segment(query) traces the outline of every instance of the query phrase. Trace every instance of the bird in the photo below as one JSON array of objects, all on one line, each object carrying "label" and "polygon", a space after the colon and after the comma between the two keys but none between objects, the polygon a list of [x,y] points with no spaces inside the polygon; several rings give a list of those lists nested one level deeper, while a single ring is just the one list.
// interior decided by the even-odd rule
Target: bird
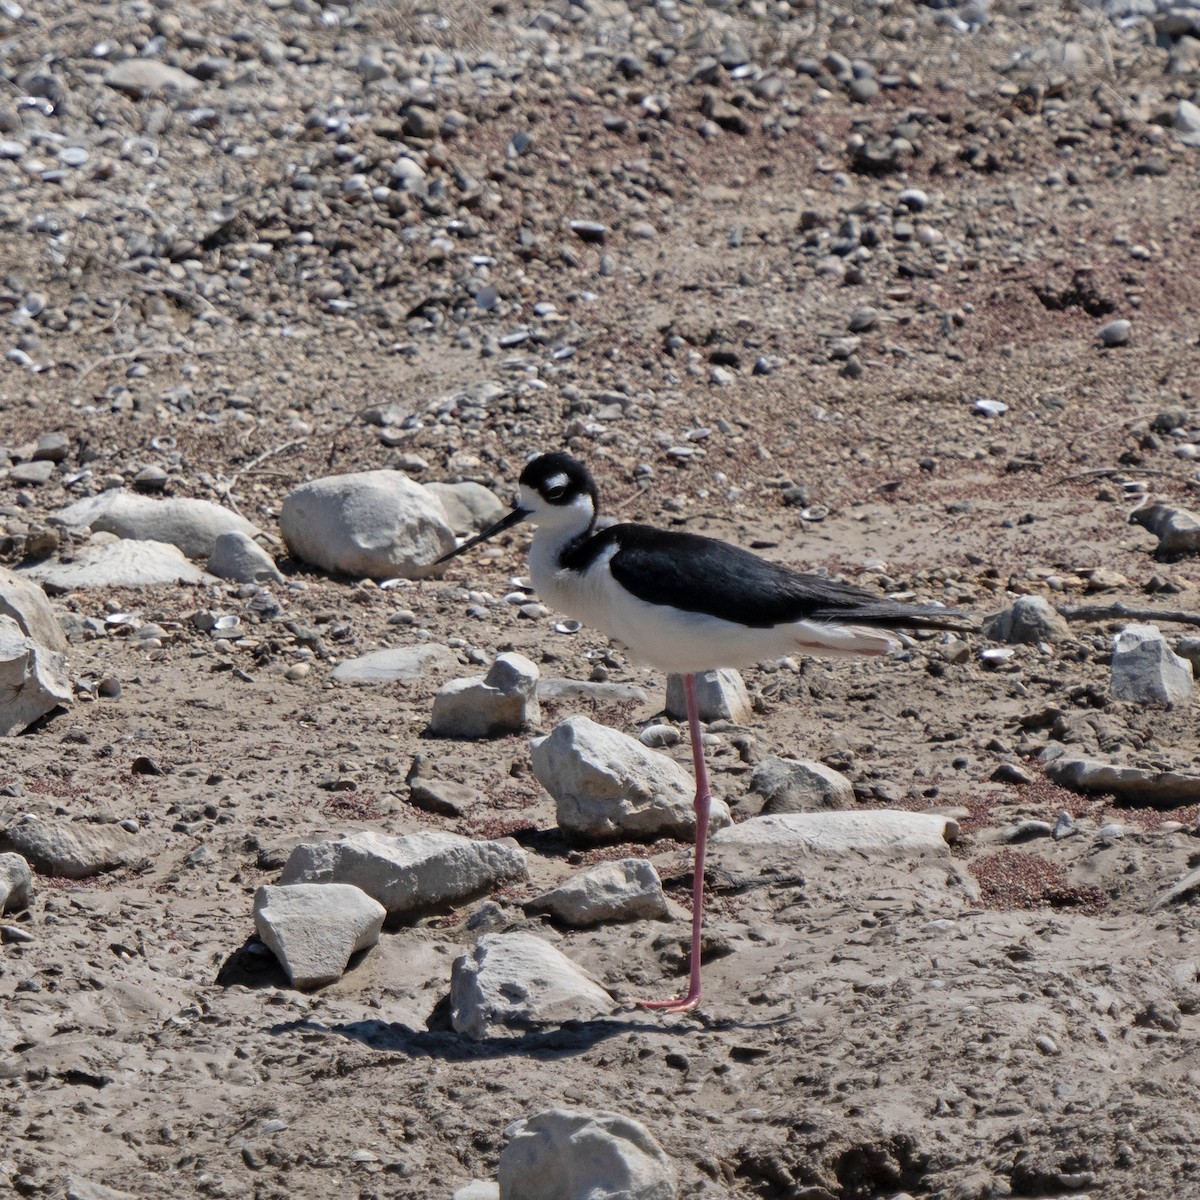
[{"label": "bird", "polygon": [[528,519],[537,526],[528,557],[531,581],[543,602],[625,644],[636,659],[683,677],[696,787],[692,925],[687,991],[667,1000],[638,1001],[641,1007],[684,1013],[698,1007],[702,996],[701,957],[705,859],[711,799],[697,700],[696,676],[712,669],[747,666],[796,654],[831,656],[881,656],[899,649],[896,630],[970,630],[974,624],[966,613],[938,606],[902,603],[820,575],[801,573],[720,539],[631,522],[599,527],[600,503],[597,486],[586,464],[564,452],[548,452],[531,459],[520,474],[517,501],[506,516],[437,559],[440,565]]}]

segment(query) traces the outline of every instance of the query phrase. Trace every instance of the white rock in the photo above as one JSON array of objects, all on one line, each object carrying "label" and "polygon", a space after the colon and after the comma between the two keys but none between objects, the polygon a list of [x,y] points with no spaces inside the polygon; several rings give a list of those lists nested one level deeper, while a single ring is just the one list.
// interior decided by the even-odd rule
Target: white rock
[{"label": "white rock", "polygon": [[28,906],[33,892],[32,874],[28,863],[21,854],[0,852],[0,914],[6,911],[21,909]]},{"label": "white rock", "polygon": [[254,917],[258,936],[277,957],[295,987],[309,990],[337,981],[342,975],[353,954],[377,943],[387,909],[353,885],[322,883],[259,887],[254,900]]},{"label": "white rock", "polygon": [[390,918],[422,912],[478,894],[500,882],[526,876],[526,856],[524,851],[509,841],[476,841],[450,833],[424,832],[395,837],[364,830],[334,840],[296,846],[281,875],[281,884],[338,882],[353,884],[385,907]]},{"label": "white rock", "polygon": [[1116,635],[1111,663],[1110,689],[1114,698],[1138,703],[1181,704],[1189,700],[1193,690],[1192,663],[1172,652],[1157,626],[1131,623]]},{"label": "white rock", "polygon": [[207,570],[218,577],[244,583],[283,582],[283,576],[272,557],[247,534],[239,531],[231,531],[218,535],[207,563]]},{"label": "white rock", "polygon": [[537,697],[538,668],[531,660],[517,653],[504,653],[497,656],[486,676],[475,676],[448,682],[435,695],[429,730],[433,736],[465,738],[496,737],[529,729],[540,721],[540,708]]},{"label": "white rock", "polygon": [[436,558],[454,548],[456,543],[442,504],[423,487],[396,471],[378,470],[323,478],[302,485],[284,497],[279,524],[292,555],[331,572],[382,579],[395,577],[420,578],[441,574],[443,567],[433,565]]},{"label": "white rock", "polygon": [[749,819],[716,834],[710,841],[714,851],[730,848],[776,849],[781,856],[793,858],[798,854],[818,854],[841,855],[856,853],[887,855],[945,851],[948,843],[958,836],[957,822],[943,815],[890,810],[871,810],[780,814]]},{"label": "white rock", "polygon": [[85,498],[57,512],[56,518],[72,529],[90,528],[94,532],[112,533],[123,539],[166,543],[175,546],[190,558],[206,559],[213,553],[217,539],[222,533],[237,532],[252,538],[263,533],[255,525],[230,509],[209,501],[190,498],[169,498],[157,499],[118,489],[110,489],[97,495]]},{"label": "white rock", "polygon": [[51,651],[66,651],[68,641],[51,607],[44,591],[38,584],[4,567],[0,567],[0,616],[12,617],[24,634]]},{"label": "white rock", "polygon": [[134,1194],[111,1187],[105,1184],[74,1175],[68,1175],[65,1191],[65,1200],[137,1200]]},{"label": "white rock", "polygon": [[453,1192],[451,1200],[500,1200],[499,1183],[474,1180]]},{"label": "white rock", "polygon": [[501,1153],[498,1172],[501,1197],[505,1200],[674,1200],[677,1194],[676,1174],[666,1154],[643,1125],[623,1115],[597,1110],[550,1109],[527,1120]]},{"label": "white rock", "polygon": [[[729,667],[696,674],[697,704],[700,720],[706,723],[724,718],[738,724],[748,723],[754,714],[751,701],[740,672]],[[686,719],[686,699],[682,674],[670,674],[668,678],[665,707],[668,714],[678,719]]]},{"label": "white rock", "polygon": [[[587,841],[668,836],[695,839],[694,782],[687,772],[667,756],[647,749],[633,738],[582,717],[573,717],[557,726],[549,736],[532,740],[532,765],[535,776],[557,803],[557,823],[567,836]],[[730,823],[729,810],[721,800],[713,799],[709,827],[717,830]]]},{"label": "white rock", "polygon": [[763,814],[773,814],[850,808],[854,802],[853,786],[847,777],[819,762],[770,757],[755,766],[751,777],[750,790],[764,798]]},{"label": "white rock", "polygon": [[480,531],[491,526],[504,517],[509,510],[491,490],[478,483],[468,481],[453,484],[434,482],[425,485],[426,489],[441,502],[446,512],[449,525],[458,536],[463,537]]},{"label": "white rock", "polygon": [[382,649],[338,664],[331,673],[331,678],[340,682],[373,684],[396,681],[417,682],[434,672],[457,669],[459,664],[456,654],[448,647],[439,643],[427,642],[412,646]]},{"label": "white rock", "polygon": [[613,862],[607,862],[575,876],[556,888],[528,902],[524,907],[531,912],[547,912],[568,926],[584,927],[610,921],[641,919],[669,919],[670,911],[657,871],[649,861],[636,857]]},{"label": "white rock", "polygon": [[613,1012],[615,1006],[609,993],[552,945],[531,933],[484,934],[470,953],[455,960],[451,982],[451,1021],[455,1031],[476,1038],[570,1020],[587,1020]]},{"label": "white rock", "polygon": [[1166,556],[1200,552],[1200,517],[1188,510],[1154,501],[1135,510],[1129,516],[1129,522],[1140,525],[1159,538],[1157,553]]},{"label": "white rock", "polygon": [[72,692],[64,655],[41,645],[23,632],[17,621],[8,616],[0,616],[0,736],[10,736],[21,732],[33,722],[61,704],[70,704]]},{"label": "white rock", "polygon": [[132,58],[115,63],[105,72],[104,82],[114,88],[142,98],[160,91],[173,90],[184,93],[193,91],[201,86],[200,81],[183,70],[153,59]]},{"label": "white rock", "polygon": [[1069,627],[1065,619],[1041,596],[1023,596],[1010,607],[985,619],[982,624],[982,631],[985,636],[996,641],[1019,644],[1035,644],[1039,642],[1055,642],[1068,635]]},{"label": "white rock", "polygon": [[195,566],[176,546],[161,542],[117,539],[112,534],[99,534],[90,539],[71,562],[50,561],[22,567],[20,573],[41,581],[50,593],[62,593],[80,589],[114,587],[137,588],[176,583],[194,584],[219,582],[216,578]]},{"label": "white rock", "polygon": [[12,852],[24,858],[31,867],[44,875],[61,878],[78,879],[113,870],[140,861],[145,852],[138,837],[116,824],[95,824],[54,817],[43,818],[27,815],[0,831],[0,852]]}]

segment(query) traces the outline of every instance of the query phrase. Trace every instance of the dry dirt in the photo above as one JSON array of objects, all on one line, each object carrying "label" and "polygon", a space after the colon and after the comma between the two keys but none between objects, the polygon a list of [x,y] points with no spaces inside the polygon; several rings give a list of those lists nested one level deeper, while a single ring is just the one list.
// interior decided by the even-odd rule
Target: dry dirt
[{"label": "dry dirt", "polygon": [[[1155,539],[1126,519],[1144,494],[1191,503],[1200,370],[1200,155],[1171,130],[1177,99],[1197,98],[1185,43],[1086,9],[997,2],[983,27],[956,33],[933,8],[895,4],[533,5],[111,3],[31,2],[0,11],[0,136],[25,148],[0,160],[0,313],[12,353],[0,366],[0,439],[14,465],[49,431],[70,436],[70,455],[41,487],[0,479],[0,534],[11,565],[54,545],[53,510],[104,485],[161,467],[168,493],[230,502],[271,534],[288,488],[325,473],[397,465],[423,480],[478,479],[507,497],[526,455],[565,445],[588,460],[621,516],[721,535],[788,562],[986,614],[1025,594],[1200,610],[1196,563],[1155,561]],[[1192,712],[1142,709],[1107,696],[1111,621],[1080,619],[1055,647],[1020,647],[1005,665],[948,661],[932,640],[897,661],[747,672],[758,707],[752,728],[716,731],[714,789],[745,816],[750,765],[768,753],[824,759],[853,778],[862,805],[963,807],[965,838],[945,864],[801,861],[751,884],[714,873],[705,1005],[690,1018],[627,1011],[613,1019],[476,1044],[447,1030],[442,1005],[474,904],[391,931],[335,986],[304,996],[264,959],[247,969],[252,897],[295,843],[361,828],[514,836],[530,851],[530,883],[497,894],[506,928],[533,927],[518,903],[613,849],[578,851],[562,843],[520,737],[464,745],[422,736],[438,683],[341,688],[327,678],[338,660],[427,634],[462,651],[519,648],[548,674],[639,683],[651,705],[544,705],[544,727],[578,710],[633,734],[660,710],[664,680],[587,630],[568,637],[500,602],[470,618],[466,587],[503,597],[524,569],[519,537],[397,591],[322,575],[284,556],[279,619],[262,619],[236,587],[73,594],[55,601],[65,614],[135,616],[70,647],[73,679],[119,678],[120,699],[89,699],[0,747],[0,819],[26,812],[140,821],[144,866],[76,883],[40,878],[31,910],[4,919],[33,938],[0,945],[0,1193],[61,1197],[69,1175],[142,1197],[441,1198],[473,1178],[493,1179],[506,1125],[550,1105],[609,1107],[644,1121],[677,1167],[681,1197],[1185,1197],[1200,1194],[1200,960],[1194,907],[1146,910],[1196,859],[1195,811],[1129,810],[1053,787],[1034,756],[1054,736],[1120,761],[1192,771],[1200,762]],[[544,932],[621,997],[670,992],[684,969],[686,922]],[[134,98],[102,82],[112,61],[141,53],[193,72],[195,92]],[[486,800],[457,821],[413,809],[404,780],[416,752],[432,774],[477,787]],[[1081,836],[1000,847],[998,833],[1018,816],[1053,818],[1068,808]],[[619,846],[652,857],[677,902],[688,899],[688,846]],[[831,51],[867,65],[884,86],[859,100],[822,63]],[[240,613],[251,636],[219,644],[193,629],[193,612]],[[874,170],[856,169],[855,146],[889,139],[899,123],[913,149]],[[1096,330],[1115,316],[1133,321],[1129,344],[1105,350]],[[404,153],[424,171],[424,189],[402,191],[391,166]],[[879,314],[855,348],[838,342],[863,306]],[[391,403],[410,416],[379,431],[363,411]],[[1024,763],[1033,784],[993,782],[1002,760]],[[570,232],[580,218],[609,227],[602,245]],[[150,650],[129,632],[148,621],[166,632]],[[904,187],[928,194],[923,212],[897,201]],[[88,161],[60,168],[55,156],[77,145]],[[992,419],[974,410],[979,397],[1008,405]]]}]

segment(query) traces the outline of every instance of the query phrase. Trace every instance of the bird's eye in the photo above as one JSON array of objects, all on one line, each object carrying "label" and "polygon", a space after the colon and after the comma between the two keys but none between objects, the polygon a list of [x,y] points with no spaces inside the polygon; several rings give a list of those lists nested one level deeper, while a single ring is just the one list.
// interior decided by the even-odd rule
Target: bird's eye
[{"label": "bird's eye", "polygon": [[557,502],[563,499],[567,493],[567,486],[556,486],[546,490],[544,494],[545,499],[551,502]]}]

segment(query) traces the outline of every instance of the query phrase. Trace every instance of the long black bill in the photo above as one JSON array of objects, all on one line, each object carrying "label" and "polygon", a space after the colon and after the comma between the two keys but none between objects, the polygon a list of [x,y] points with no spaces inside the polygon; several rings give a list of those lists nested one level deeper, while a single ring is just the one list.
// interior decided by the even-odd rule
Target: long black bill
[{"label": "long black bill", "polygon": [[440,564],[462,554],[466,551],[517,524],[531,515],[530,511],[517,507],[498,522],[489,528],[462,543],[455,549],[438,558],[434,565]]}]

